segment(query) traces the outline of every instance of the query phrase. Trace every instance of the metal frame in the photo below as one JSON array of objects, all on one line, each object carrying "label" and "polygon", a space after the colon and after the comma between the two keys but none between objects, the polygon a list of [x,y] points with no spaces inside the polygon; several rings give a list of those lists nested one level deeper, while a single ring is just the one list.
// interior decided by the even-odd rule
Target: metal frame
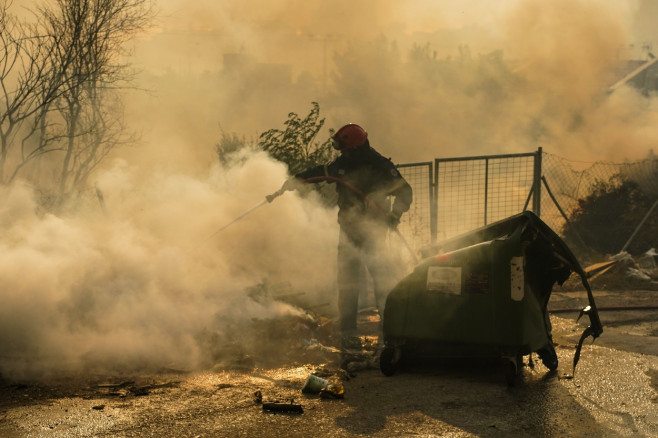
[{"label": "metal frame", "polygon": [[488,220],[487,216],[488,212],[489,184],[489,161],[514,158],[534,157],[533,172],[533,181],[528,198],[528,202],[531,196],[533,200],[532,207],[532,211],[540,218],[541,202],[542,150],[540,146],[537,151],[528,153],[489,155],[442,158],[436,158],[434,161],[434,178],[431,190],[433,197],[431,215],[431,237],[432,243],[436,243],[437,238],[438,220],[439,190],[439,182],[440,164],[445,162],[468,161],[485,161],[484,194],[484,225],[488,225]]},{"label": "metal frame", "polygon": [[428,183],[429,181],[428,193],[429,199],[427,199],[430,215],[429,219],[430,229],[430,238],[431,240],[436,233],[436,225],[435,214],[436,208],[434,202],[435,197],[434,190],[434,169],[432,161],[426,161],[422,162],[406,163],[397,165],[397,169],[410,168],[427,167]]},{"label": "metal frame", "polygon": [[[489,213],[491,189],[489,179],[491,171],[490,166],[490,161],[520,158],[533,158],[532,182],[523,210],[527,209],[532,198],[531,210],[539,217],[541,216],[542,166],[542,148],[538,147],[537,151],[524,153],[489,155],[455,157],[445,158],[436,158],[432,161],[397,164],[398,169],[426,167],[429,185],[428,189],[429,199],[425,200],[429,202],[430,243],[436,243],[438,235],[438,210],[440,190],[439,182],[442,163],[465,161],[484,161],[484,190],[483,209],[484,225],[488,224],[490,220]],[[420,200],[415,198],[415,202]]]}]

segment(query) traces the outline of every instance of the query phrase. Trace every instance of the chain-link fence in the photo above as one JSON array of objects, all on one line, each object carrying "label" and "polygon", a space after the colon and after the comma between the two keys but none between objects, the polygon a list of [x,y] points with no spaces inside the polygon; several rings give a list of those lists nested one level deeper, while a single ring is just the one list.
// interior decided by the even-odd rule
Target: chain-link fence
[{"label": "chain-link fence", "polygon": [[[615,179],[635,182],[648,199],[658,200],[658,158],[651,156],[647,159],[633,162],[615,163],[604,162],[588,163],[578,162],[544,152],[539,148],[536,152],[516,154],[437,159],[433,162],[403,164],[399,166],[400,171],[414,189],[414,203],[409,213],[404,218],[399,230],[415,249],[419,249],[433,242],[440,241],[469,231],[526,210],[533,210],[553,229],[559,234],[563,232],[565,225],[579,205],[579,201],[589,196],[596,187],[603,183],[609,183]],[[636,213],[641,217],[651,213],[651,209],[643,204],[644,211]]]},{"label": "chain-link fence", "polygon": [[[542,177],[543,189],[551,198],[542,203],[542,219],[560,234],[564,232],[568,219],[572,217],[582,202],[592,195],[595,190],[605,188],[609,194],[614,187],[628,181],[636,184],[643,200],[636,199],[637,192],[614,206],[615,210],[605,212],[610,216],[617,219],[617,224],[630,221],[631,230],[622,226],[610,227],[607,233],[599,233],[598,238],[617,242],[616,246],[607,250],[612,252],[625,250],[633,237],[635,231],[639,231],[651,212],[651,206],[658,198],[658,159],[651,157],[640,161],[618,163],[604,162],[584,163],[550,154],[543,153]],[[593,230],[573,226],[571,232],[581,246],[588,246],[581,236],[587,237]],[[590,241],[596,237],[588,236]],[[601,193],[598,198],[604,198]]]}]

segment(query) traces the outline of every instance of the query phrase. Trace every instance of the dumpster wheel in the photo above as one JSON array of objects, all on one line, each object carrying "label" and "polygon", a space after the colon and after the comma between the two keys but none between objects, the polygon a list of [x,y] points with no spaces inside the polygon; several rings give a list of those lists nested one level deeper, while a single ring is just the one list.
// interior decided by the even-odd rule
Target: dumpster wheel
[{"label": "dumpster wheel", "polygon": [[504,372],[506,381],[509,386],[515,386],[521,373],[521,370],[523,366],[523,357],[520,353],[514,357],[504,357]]},{"label": "dumpster wheel", "polygon": [[398,368],[400,361],[401,353],[401,349],[397,347],[385,347],[380,356],[380,368],[383,374],[387,376],[391,376],[395,374]]}]

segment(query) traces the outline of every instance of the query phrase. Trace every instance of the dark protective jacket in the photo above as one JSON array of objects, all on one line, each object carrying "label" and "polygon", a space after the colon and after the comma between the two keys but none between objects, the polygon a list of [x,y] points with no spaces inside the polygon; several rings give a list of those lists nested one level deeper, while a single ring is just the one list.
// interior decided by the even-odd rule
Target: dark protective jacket
[{"label": "dark protective jacket", "polygon": [[[339,207],[338,222],[343,228],[354,222],[368,219],[384,222],[389,211],[395,213],[398,217],[409,209],[413,198],[411,187],[401,175],[393,163],[367,144],[351,150],[341,155],[328,164],[316,166],[299,173],[295,177],[312,182],[321,182],[323,177],[331,177],[325,181],[335,183],[338,196],[337,202]],[[391,207],[389,196],[395,197]]]}]

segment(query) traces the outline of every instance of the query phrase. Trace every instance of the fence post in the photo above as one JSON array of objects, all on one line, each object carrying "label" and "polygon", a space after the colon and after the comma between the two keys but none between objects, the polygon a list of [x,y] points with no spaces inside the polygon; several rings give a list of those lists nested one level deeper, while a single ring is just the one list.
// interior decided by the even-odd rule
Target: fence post
[{"label": "fence post", "polygon": [[485,157],[485,177],[484,200],[484,225],[486,226],[488,223],[487,212],[488,214],[488,208],[489,178],[489,159]]},{"label": "fence post", "polygon": [[439,162],[437,158],[434,161],[433,177],[431,179],[431,191],[430,214],[430,226],[431,242],[432,244],[436,243],[438,235],[438,192]]},{"label": "fence post", "polygon": [[542,159],[542,147],[539,147],[535,155],[534,164],[533,187],[533,205],[532,209],[535,214],[539,217],[541,217],[541,195]]},{"label": "fence post", "polygon": [[640,223],[636,228],[621,250],[620,252],[624,252],[630,244],[631,242],[642,227],[651,214],[658,204],[658,200],[656,200],[644,217]]}]

